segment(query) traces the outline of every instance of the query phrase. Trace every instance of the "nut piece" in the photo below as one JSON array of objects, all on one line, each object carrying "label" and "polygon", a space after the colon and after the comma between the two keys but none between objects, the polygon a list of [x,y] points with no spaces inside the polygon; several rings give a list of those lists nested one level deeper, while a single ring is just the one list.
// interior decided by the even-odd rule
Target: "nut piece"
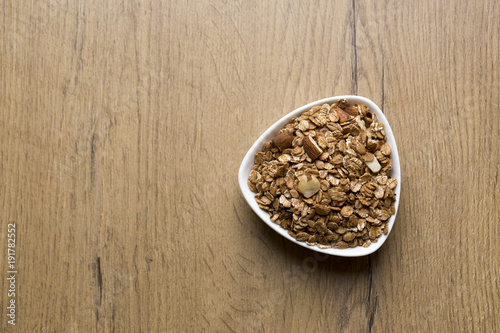
[{"label": "nut piece", "polygon": [[272,141],[276,147],[277,147],[281,150],[283,150],[291,147],[294,139],[294,135],[288,132],[282,132],[275,136]]},{"label": "nut piece", "polygon": [[318,145],[314,139],[309,135],[306,138],[305,136],[302,142],[305,150],[305,151],[309,157],[313,160],[314,160],[318,157],[323,153],[323,151]]},{"label": "nut piece", "polygon": [[353,117],[359,116],[358,115],[358,108],[355,106],[350,106],[344,109],[345,112]]},{"label": "nut piece", "polygon": [[380,171],[381,167],[376,157],[374,156],[373,155],[373,160],[368,162],[368,161],[365,160],[365,164],[369,167],[372,172],[376,173]]},{"label": "nut piece", "polygon": [[309,198],[313,196],[315,194],[320,190],[320,183],[318,179],[314,176],[309,174],[305,174],[299,177],[298,178],[299,182],[297,186],[297,190],[305,196],[303,197]]},{"label": "nut piece", "polygon": [[336,111],[339,117],[339,122],[342,123],[347,121],[353,118],[354,117],[344,111],[340,109],[336,109],[335,111]]}]

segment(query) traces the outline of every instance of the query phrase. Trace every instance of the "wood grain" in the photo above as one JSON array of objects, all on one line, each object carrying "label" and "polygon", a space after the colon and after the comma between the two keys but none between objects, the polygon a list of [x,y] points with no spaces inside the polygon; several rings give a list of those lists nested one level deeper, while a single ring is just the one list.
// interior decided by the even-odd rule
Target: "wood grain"
[{"label": "wood grain", "polygon": [[[499,176],[500,108],[500,6],[494,1],[320,1],[197,1],[0,1],[0,255],[1,332],[175,332],[180,331],[443,332],[492,332],[500,330],[499,310],[500,240]],[[354,259],[318,256],[281,238],[261,222],[244,201],[237,184],[237,169],[247,149],[268,126],[291,110],[314,100],[343,93],[367,96],[383,108],[397,139],[402,169],[402,190],[399,214],[389,240],[375,255]],[[7,324],[7,223],[17,223],[16,327]]]}]

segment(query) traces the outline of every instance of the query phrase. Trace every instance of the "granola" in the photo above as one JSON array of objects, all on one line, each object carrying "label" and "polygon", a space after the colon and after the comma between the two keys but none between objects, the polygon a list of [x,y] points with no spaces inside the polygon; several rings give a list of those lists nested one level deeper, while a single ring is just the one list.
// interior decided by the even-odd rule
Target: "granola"
[{"label": "granola", "polygon": [[383,123],[377,122],[376,117],[366,105],[358,104],[351,105],[347,100],[341,99],[331,105],[327,104],[315,106],[298,117],[293,119],[270,141],[265,143],[262,151],[255,154],[255,162],[249,175],[248,184],[251,190],[256,193],[255,199],[260,208],[269,212],[271,221],[288,230],[289,235],[302,242],[322,248],[337,248],[342,249],[359,246],[367,247],[382,235],[388,233],[388,220],[395,212],[395,196],[394,189],[397,185],[397,180],[391,177],[392,162],[390,158],[391,150],[386,138]]}]

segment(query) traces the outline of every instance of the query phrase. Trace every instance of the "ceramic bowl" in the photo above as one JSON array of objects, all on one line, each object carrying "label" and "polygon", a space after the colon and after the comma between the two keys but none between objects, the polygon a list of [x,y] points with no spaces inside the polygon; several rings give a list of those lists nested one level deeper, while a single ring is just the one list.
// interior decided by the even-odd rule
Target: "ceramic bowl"
[{"label": "ceramic bowl", "polygon": [[[357,257],[371,254],[376,251],[383,245],[393,228],[397,213],[400,197],[401,185],[401,181],[399,157],[395,139],[389,123],[380,109],[374,102],[367,98],[353,95],[331,97],[319,100],[300,107],[281,118],[267,129],[254,143],[245,156],[241,164],[238,175],[239,185],[245,199],[256,214],[270,227],[279,234],[292,242],[311,250],[331,255],[346,257]],[[383,123],[386,134],[387,141],[391,148],[391,157],[393,165],[391,177],[396,178],[398,183],[394,191],[396,195],[395,207],[396,213],[392,215],[388,223],[389,231],[387,235],[382,235],[378,238],[378,242],[374,243],[367,247],[358,246],[353,248],[341,249],[332,248],[322,249],[315,245],[311,246],[303,242],[299,242],[289,235],[287,230],[276,224],[271,221],[268,212],[259,208],[257,203],[254,198],[255,193],[251,191],[247,183],[251,169],[254,163],[254,157],[257,152],[261,151],[264,143],[271,140],[293,117],[297,117],[314,106],[333,103],[340,99],[347,99],[351,104],[356,103],[366,105],[375,114],[378,121]]]}]

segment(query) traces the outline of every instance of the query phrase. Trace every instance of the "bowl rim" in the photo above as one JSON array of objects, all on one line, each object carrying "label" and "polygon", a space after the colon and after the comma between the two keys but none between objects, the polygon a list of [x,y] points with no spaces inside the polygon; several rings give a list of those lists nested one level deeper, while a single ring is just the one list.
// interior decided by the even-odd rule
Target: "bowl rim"
[{"label": "bowl rim", "polygon": [[[321,99],[307,104],[298,108],[282,117],[267,129],[253,144],[246,154],[239,168],[238,179],[240,189],[246,201],[252,209],[260,218],[264,222],[275,231],[287,239],[301,246],[314,251],[331,255],[343,257],[358,257],[371,254],[378,250],[385,242],[390,234],[394,225],[397,214],[400,199],[401,183],[401,177],[399,156],[395,139],[390,125],[381,109],[372,101],[365,97],[357,95],[340,95]],[[327,103],[331,104],[341,99],[346,99],[351,103],[355,103],[367,105],[372,112],[376,115],[378,121],[383,123],[386,134],[387,142],[391,148],[391,159],[393,164],[393,168],[391,172],[391,177],[396,178],[398,183],[394,191],[396,195],[395,208],[395,213],[390,218],[388,223],[389,229],[387,235],[381,235],[378,239],[378,243],[373,243],[367,247],[358,246],[353,248],[341,249],[332,248],[322,249],[315,245],[308,245],[304,242],[300,242],[289,235],[287,230],[276,224],[271,221],[268,212],[259,208],[257,203],[254,198],[254,194],[248,186],[247,182],[252,165],[253,167],[255,153],[261,151],[264,143],[271,140],[289,121],[291,118],[296,117],[315,106]]]}]

